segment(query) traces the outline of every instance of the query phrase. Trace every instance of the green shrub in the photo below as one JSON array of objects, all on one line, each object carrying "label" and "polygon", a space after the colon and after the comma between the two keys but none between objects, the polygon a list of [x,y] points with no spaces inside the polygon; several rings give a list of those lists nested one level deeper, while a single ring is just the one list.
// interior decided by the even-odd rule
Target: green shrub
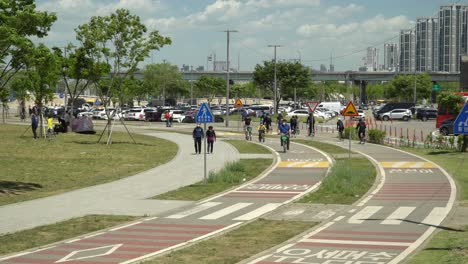
[{"label": "green shrub", "polygon": [[386,133],[387,132],[376,129],[370,129],[368,132],[369,138],[369,142],[379,144],[383,144]]},{"label": "green shrub", "polygon": [[350,126],[346,128],[345,127],[344,133],[344,137],[345,139],[349,139],[349,136],[351,132],[351,139],[353,140],[357,140],[358,138],[357,131],[355,127],[351,126]]}]

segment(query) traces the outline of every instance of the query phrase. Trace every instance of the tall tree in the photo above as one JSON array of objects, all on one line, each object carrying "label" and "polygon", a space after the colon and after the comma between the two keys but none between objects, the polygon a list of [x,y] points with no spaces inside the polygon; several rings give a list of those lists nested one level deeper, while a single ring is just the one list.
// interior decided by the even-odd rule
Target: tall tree
[{"label": "tall tree", "polygon": [[[299,63],[283,62],[278,62],[276,66],[277,70],[277,90],[276,107],[278,107],[280,100],[284,97],[293,97],[294,90],[309,88],[310,80],[311,82],[308,68]],[[274,62],[270,61],[265,61],[263,65],[257,64],[254,71],[253,76],[254,83],[259,87],[273,91],[274,95]]]},{"label": "tall tree", "polygon": [[70,110],[72,114],[74,111],[74,101],[87,89],[94,83],[96,83],[101,77],[105,73],[109,72],[108,64],[101,62],[100,63],[96,62],[88,55],[88,51],[83,47],[76,47],[69,43],[62,52],[62,50],[58,48],[54,48],[54,52],[60,60],[61,65],[60,72],[61,77],[65,86],[65,91],[69,97],[67,105],[70,104],[71,109]]},{"label": "tall tree", "polygon": [[414,90],[416,84],[416,95],[418,99],[425,98],[430,98],[431,93],[432,82],[430,76],[426,73],[415,75],[396,75],[391,83],[394,88],[386,92],[387,96],[391,98],[398,98],[398,100],[410,101],[414,101]]},{"label": "tall tree", "polygon": [[214,77],[206,75],[202,75],[199,80],[197,80],[194,84],[195,89],[199,97],[203,97],[207,99],[208,103],[211,103],[215,96],[222,96],[226,89],[226,81],[222,78],[218,77]]},{"label": "tall tree", "polygon": [[[28,86],[31,93],[35,97],[35,102],[39,109],[40,113],[40,123],[42,129],[43,114],[42,110],[45,103],[53,98],[53,93],[56,85],[59,79],[60,69],[60,65],[59,58],[48,48],[43,44],[39,44],[37,48],[35,48],[28,58],[25,64],[25,73],[22,85]],[[41,128],[41,136],[43,132]]]},{"label": "tall tree", "polygon": [[152,94],[153,96],[161,98],[164,105],[166,102],[167,95],[173,96],[177,96],[179,94],[185,94],[187,89],[179,89],[186,86],[182,84],[182,75],[179,71],[177,66],[165,62],[158,64],[152,64],[146,65],[143,75],[144,77],[144,85],[148,93]]},{"label": "tall tree", "polygon": [[[127,9],[118,9],[109,16],[94,16],[88,23],[81,25],[75,30],[77,34],[77,39],[87,52],[87,55],[100,65],[102,63],[108,64],[108,68],[105,75],[99,68],[96,75],[101,74],[95,84],[103,105],[106,109],[114,96],[121,92],[123,80],[133,75],[138,68],[139,63],[149,56],[151,50],[158,50],[163,46],[172,43],[169,38],[161,36],[157,30],[147,33],[146,25],[142,24],[139,17],[131,14]],[[108,127],[111,123],[112,119],[108,118]],[[108,117],[110,115],[109,111],[105,111]],[[107,134],[111,137],[111,131]],[[103,78],[108,80],[103,82]],[[108,142],[112,142],[109,138]]]},{"label": "tall tree", "polygon": [[52,25],[56,20],[56,15],[52,13],[37,11],[34,0],[0,0],[0,92],[6,95],[7,84],[13,77],[17,73],[24,67],[25,62],[32,50],[33,45],[30,39],[32,37],[42,38],[46,36]]}]

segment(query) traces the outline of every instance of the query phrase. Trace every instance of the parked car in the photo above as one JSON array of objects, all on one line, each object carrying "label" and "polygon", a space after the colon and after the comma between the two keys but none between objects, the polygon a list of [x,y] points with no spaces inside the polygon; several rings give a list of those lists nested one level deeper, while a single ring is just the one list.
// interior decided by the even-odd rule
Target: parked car
[{"label": "parked car", "polygon": [[422,121],[426,121],[429,119],[436,119],[437,117],[438,112],[437,109],[429,108],[419,108],[417,109],[416,110],[416,118]]},{"label": "parked car", "polygon": [[[183,110],[169,110],[169,112],[172,116],[173,120],[173,122],[176,122],[181,123],[184,118],[185,118]],[[164,114],[162,114],[161,118],[160,116],[161,121],[165,122],[166,121],[166,117],[165,119]]]},{"label": "parked car", "polygon": [[309,111],[304,109],[297,109],[299,110],[294,110],[288,113],[287,114],[288,117],[296,116],[301,117],[301,116],[306,117],[309,115]]},{"label": "parked car", "polygon": [[379,119],[386,121],[391,120],[389,119],[395,120],[399,119],[401,120],[408,121],[411,117],[412,115],[411,110],[407,109],[395,109],[388,112],[382,113],[379,115]]},{"label": "parked car", "polygon": [[359,106],[359,109],[366,110],[368,110],[369,109],[368,104],[361,103]]},{"label": "parked car", "polygon": [[[189,110],[184,113],[184,117],[182,121],[184,123],[195,123],[195,117],[198,111],[196,109],[195,111]],[[222,116],[220,115],[214,115],[214,121],[217,122],[224,122],[224,120]]]},{"label": "parked car", "polygon": [[[380,119],[383,115],[384,114],[396,109],[409,109],[413,107],[415,107],[415,103],[407,102],[389,102],[391,103],[387,103],[377,111],[374,111],[374,116],[376,119]],[[410,118],[412,114],[410,110]]]},{"label": "parked car", "polygon": [[453,134],[454,126],[454,122],[456,118],[451,118],[443,121],[442,122],[439,128],[439,130],[440,134],[446,136],[452,134]]},{"label": "parked car", "polygon": [[162,109],[151,109],[151,110],[145,113],[145,121],[150,122],[159,122],[163,120],[161,120],[163,112],[166,110]]},{"label": "parked car", "polygon": [[357,109],[358,114],[359,115],[352,118],[355,119],[359,119],[357,120],[361,119],[365,119],[366,117],[366,116],[365,112],[361,109]]},{"label": "parked car", "polygon": [[153,110],[153,108],[132,108],[124,115],[124,119],[127,120],[143,121],[147,120],[145,118],[146,112],[149,112]]}]

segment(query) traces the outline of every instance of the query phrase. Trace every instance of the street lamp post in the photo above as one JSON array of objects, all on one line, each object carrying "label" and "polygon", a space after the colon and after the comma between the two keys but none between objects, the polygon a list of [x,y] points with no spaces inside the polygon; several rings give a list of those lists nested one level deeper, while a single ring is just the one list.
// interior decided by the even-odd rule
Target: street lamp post
[{"label": "street lamp post", "polygon": [[277,77],[277,67],[276,63],[277,61],[276,57],[277,53],[277,47],[283,47],[280,45],[268,45],[268,47],[273,47],[274,49],[274,114],[277,114]]},{"label": "street lamp post", "polygon": [[230,80],[230,71],[229,54],[230,34],[232,32],[239,32],[236,30],[232,30],[227,29],[227,30],[223,31],[227,33],[227,66],[226,85],[226,127],[230,126],[229,125],[229,100]]}]

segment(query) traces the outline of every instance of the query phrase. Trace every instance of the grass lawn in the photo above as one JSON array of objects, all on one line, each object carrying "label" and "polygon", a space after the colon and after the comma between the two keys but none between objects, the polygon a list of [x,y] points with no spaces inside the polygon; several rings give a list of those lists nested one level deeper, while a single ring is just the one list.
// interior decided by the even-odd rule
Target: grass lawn
[{"label": "grass lawn", "polygon": [[173,200],[191,200],[196,201],[237,186],[256,177],[268,168],[272,164],[273,160],[271,159],[241,159],[240,161],[229,164],[224,168],[218,172],[214,173],[210,173],[207,180],[207,184],[200,182],[187,186],[182,187],[176,190],[161,194],[152,198],[152,199]]},{"label": "grass lawn", "polygon": [[443,167],[455,180],[457,184],[458,199],[463,201],[468,201],[468,153],[464,153],[453,151],[441,150],[427,149],[423,149],[403,148],[403,150],[419,155],[432,161]]},{"label": "grass lawn", "polygon": [[348,154],[348,150],[344,148],[330,144],[326,143],[318,142],[319,141],[309,140],[298,139],[292,141],[313,147],[314,147],[323,151],[329,154]]},{"label": "grass lawn", "polygon": [[217,264],[221,263],[225,264],[236,263],[277,245],[313,227],[317,223],[307,222],[281,221],[269,221],[260,219],[247,225],[243,226],[224,235],[201,242],[187,248],[179,250],[155,259],[143,263],[148,264],[170,264],[189,263],[194,264],[198,263],[203,264]]},{"label": "grass lawn", "polygon": [[224,141],[234,146],[239,152],[239,153],[258,154],[271,154],[270,150],[262,146],[243,140],[226,140]]},{"label": "grass lawn", "polygon": [[133,220],[137,217],[125,216],[108,216],[92,215],[87,217],[76,218],[66,221],[50,225],[43,226],[27,230],[0,236],[0,255],[4,255],[29,249],[53,243],[100,230],[128,222]]},{"label": "grass lawn", "polygon": [[32,139],[31,131],[27,132],[24,137],[20,137],[26,126],[0,125],[0,176],[0,205],[2,205],[44,197],[85,187],[104,183],[127,177],[160,165],[169,161],[177,154],[177,144],[153,137],[140,135],[133,135],[138,144],[134,144],[128,134],[114,131],[112,146],[105,145],[105,139],[103,144],[96,144],[100,134],[92,135],[83,135],[74,133],[60,134],[52,140]]},{"label": "grass lawn", "polygon": [[337,159],[330,174],[323,181],[319,189],[315,192],[311,193],[301,199],[296,203],[311,203],[334,204],[352,204],[363,196],[372,186],[375,180],[376,174],[375,168],[371,162],[365,158],[353,158],[349,159]]},{"label": "grass lawn", "polygon": [[466,234],[468,230],[468,225],[463,228],[464,232],[448,231],[442,231],[436,234],[435,236],[424,249],[415,256],[408,260],[407,264],[422,264],[433,263],[456,264],[464,264],[468,263],[468,235]]}]

